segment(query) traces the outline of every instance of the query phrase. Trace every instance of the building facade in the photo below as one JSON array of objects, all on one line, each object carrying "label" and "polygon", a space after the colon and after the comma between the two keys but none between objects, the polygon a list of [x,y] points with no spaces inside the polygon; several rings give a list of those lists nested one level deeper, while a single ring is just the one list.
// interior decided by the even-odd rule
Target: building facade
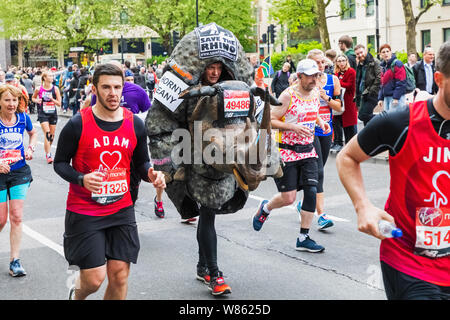
[{"label": "building facade", "polygon": [[[362,44],[373,48],[377,51],[376,44],[377,19],[378,20],[379,40],[380,45],[387,43],[391,45],[393,51],[406,51],[406,29],[402,0],[343,0],[347,9],[342,17],[335,17],[327,19],[327,24],[329,32],[331,47],[339,51],[338,40],[342,35],[348,35],[353,38],[353,44]],[[422,15],[416,27],[416,46],[417,52],[422,52],[426,45],[430,45],[436,49],[444,42],[450,40],[450,0],[442,0],[442,5],[435,5]],[[340,9],[341,0],[331,0],[330,4],[327,8],[327,16],[332,16],[337,14]],[[420,9],[425,4],[425,0],[411,0],[415,17],[419,13]]]}]

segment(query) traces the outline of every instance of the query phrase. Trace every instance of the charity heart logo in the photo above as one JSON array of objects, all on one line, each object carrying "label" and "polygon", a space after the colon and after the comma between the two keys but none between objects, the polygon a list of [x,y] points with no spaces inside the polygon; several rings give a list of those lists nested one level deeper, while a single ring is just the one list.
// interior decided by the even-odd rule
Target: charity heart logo
[{"label": "charity heart logo", "polygon": [[443,170],[440,170],[442,171],[438,171],[433,177],[432,180],[432,184],[435,189],[431,194],[429,199],[424,199],[425,202],[433,202],[435,208],[440,208],[441,205],[447,205],[448,203],[448,199],[446,196],[439,187],[437,183],[438,179],[442,176],[447,176],[450,180],[450,175],[447,171]]},{"label": "charity heart logo", "polygon": [[110,152],[108,151],[103,151],[100,155],[100,161],[107,169],[111,170],[116,168],[116,167],[120,162],[122,158],[121,152],[117,151]]}]

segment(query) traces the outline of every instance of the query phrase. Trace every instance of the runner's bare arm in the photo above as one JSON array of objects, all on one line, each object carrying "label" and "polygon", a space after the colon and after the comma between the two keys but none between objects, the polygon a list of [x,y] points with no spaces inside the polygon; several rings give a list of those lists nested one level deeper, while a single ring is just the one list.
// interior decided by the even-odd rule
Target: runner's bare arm
[{"label": "runner's bare arm", "polygon": [[383,219],[394,223],[394,218],[383,210],[375,207],[368,198],[365,191],[360,165],[364,161],[370,158],[360,147],[357,139],[353,139],[337,154],[336,163],[340,179],[352,201],[357,215],[358,223],[358,230],[380,239],[385,239],[378,231],[378,224],[379,220]]},{"label": "runner's bare arm", "polygon": [[41,98],[40,100],[38,96],[39,94],[39,88],[35,89],[35,90],[32,97],[32,102],[40,104],[42,102]]},{"label": "runner's bare arm", "polygon": [[165,180],[163,173],[160,171],[156,171],[152,166],[148,171],[148,176],[155,188],[162,188],[164,189],[166,187]]},{"label": "runner's bare arm", "polygon": [[103,183],[102,185],[104,174],[105,173],[99,172],[92,172],[83,176],[83,187],[93,193],[97,193],[101,190]]},{"label": "runner's bare arm", "polygon": [[37,138],[37,133],[36,128],[33,128],[33,130],[27,132],[29,136],[29,142],[28,147],[25,152],[25,159],[28,160],[32,160],[34,151],[33,153],[32,146],[33,148],[36,144]]},{"label": "runner's bare arm", "polygon": [[[332,99],[328,104],[332,109],[339,112],[342,111],[342,101],[339,99]],[[333,95],[337,97],[338,96],[340,96],[341,92],[341,85],[339,79],[335,76],[333,76],[334,90]]]},{"label": "runner's bare arm", "polygon": [[52,96],[52,101],[58,106],[61,107],[61,95],[59,90],[56,86],[55,88],[56,100],[55,98],[54,100]]},{"label": "runner's bare arm", "polygon": [[330,126],[327,122],[323,121],[323,119],[318,115],[317,117],[316,124],[322,129],[325,134],[329,133],[331,130]]}]

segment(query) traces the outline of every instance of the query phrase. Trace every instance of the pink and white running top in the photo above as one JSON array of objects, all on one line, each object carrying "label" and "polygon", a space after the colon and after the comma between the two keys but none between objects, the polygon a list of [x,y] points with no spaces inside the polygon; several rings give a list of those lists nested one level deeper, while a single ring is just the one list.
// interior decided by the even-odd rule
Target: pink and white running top
[{"label": "pink and white running top", "polygon": [[[291,100],[287,111],[283,117],[280,120],[286,123],[290,123],[299,124],[307,127],[312,130],[313,134],[318,115],[318,111],[320,107],[320,101],[318,97],[310,99],[305,99],[297,95],[294,89],[292,87],[287,90],[291,96]],[[307,137],[302,137],[293,131],[280,131],[278,134],[277,141],[284,144],[295,145],[299,144],[304,145],[312,144],[314,140],[314,135]],[[279,148],[281,157],[284,162],[290,162],[315,157],[317,156],[315,149],[307,153],[298,153],[292,150]]]}]

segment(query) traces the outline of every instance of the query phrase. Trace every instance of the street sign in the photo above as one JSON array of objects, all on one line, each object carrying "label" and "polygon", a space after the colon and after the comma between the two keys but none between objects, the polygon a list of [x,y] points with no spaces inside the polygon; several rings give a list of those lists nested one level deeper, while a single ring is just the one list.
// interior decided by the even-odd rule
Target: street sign
[{"label": "street sign", "polygon": [[69,51],[74,52],[82,52],[84,51],[84,47],[71,47]]},{"label": "street sign", "polygon": [[78,56],[78,52],[69,52],[69,53],[68,57],[71,58],[77,58]]}]

